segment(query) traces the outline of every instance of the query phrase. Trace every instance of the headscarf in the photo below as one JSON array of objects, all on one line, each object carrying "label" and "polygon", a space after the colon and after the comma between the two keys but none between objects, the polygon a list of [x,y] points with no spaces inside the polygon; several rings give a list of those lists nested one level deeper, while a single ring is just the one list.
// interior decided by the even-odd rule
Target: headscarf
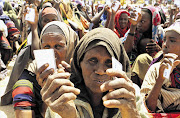
[{"label": "headscarf", "polygon": [[116,58],[123,66],[123,71],[125,71],[126,72],[128,77],[130,78],[130,65],[128,57],[122,44],[118,37],[112,30],[105,28],[97,28],[93,30],[92,30],[83,36],[82,38],[76,47],[74,52],[73,59],[71,66],[72,73],[70,79],[73,83],[74,83],[75,87],[79,88],[81,91],[80,95],[78,95],[78,99],[89,102],[90,103],[89,97],[87,93],[87,90],[85,85],[84,80],[82,76],[82,70],[81,72],[80,62],[81,62],[84,55],[87,51],[97,46],[102,46],[106,47],[107,50],[111,56]]},{"label": "headscarf", "polygon": [[43,28],[42,23],[41,25],[42,19],[42,17],[45,15],[49,14],[53,14],[57,16],[59,22],[60,21],[61,21],[59,14],[58,16],[58,12],[55,8],[49,6],[45,7],[41,10],[39,14],[38,25],[38,31],[39,37]]},{"label": "headscarf", "polygon": [[161,17],[159,13],[158,9],[156,9],[156,8],[152,6],[148,6],[147,9],[149,9],[151,11],[152,15],[152,39],[156,41],[158,44],[159,40],[158,31],[158,27],[157,26],[161,24]]},{"label": "headscarf", "polygon": [[115,18],[115,27],[114,31],[119,37],[119,38],[123,37],[128,30],[129,30],[130,26],[130,22],[128,20],[128,23],[126,27],[122,29],[120,26],[121,24],[119,22],[120,17],[122,13],[126,13],[129,17],[130,16],[129,12],[128,12],[125,10],[120,10],[116,13]]},{"label": "headscarf", "polygon": [[[12,101],[12,89],[13,85],[14,85],[21,75],[30,58],[30,53],[31,49],[30,45],[28,45],[22,49],[21,50],[17,57],[10,77],[9,82],[6,89],[5,93],[1,98],[1,105],[6,105],[11,103]],[[71,57],[75,47],[79,40],[78,36],[77,35],[69,26],[62,22],[58,21],[53,21],[49,23],[43,28],[40,39],[42,39],[42,35],[43,35],[45,30],[48,29],[49,26],[54,25],[59,27],[61,33],[61,30],[65,36],[67,47],[67,49],[65,61],[68,63],[69,63]],[[53,30],[52,31],[53,33]]]},{"label": "headscarf", "polygon": [[[59,21],[53,21],[45,25],[43,29],[42,30],[40,38],[40,40],[42,40],[42,36],[47,33],[53,32],[51,33],[56,32],[63,33],[63,36],[64,34],[66,40],[67,50],[65,60],[68,64],[69,63],[71,58],[73,54],[73,51],[75,47],[79,40],[79,39],[76,33],[71,27],[64,23]],[[52,25],[59,27],[54,29],[49,29],[50,27],[52,28]],[[47,31],[48,29],[48,32]]]}]

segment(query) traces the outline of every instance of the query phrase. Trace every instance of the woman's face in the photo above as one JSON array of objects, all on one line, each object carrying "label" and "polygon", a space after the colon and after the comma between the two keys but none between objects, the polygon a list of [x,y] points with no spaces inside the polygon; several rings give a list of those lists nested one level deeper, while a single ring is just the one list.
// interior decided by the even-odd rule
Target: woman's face
[{"label": "woman's face", "polygon": [[42,18],[42,19],[41,23],[43,27],[48,23],[52,21],[57,21],[58,19],[56,15],[54,14],[46,14],[48,15],[44,15]]},{"label": "woman's face", "polygon": [[[96,46],[98,47],[93,48],[85,53],[85,55],[83,59],[80,64],[81,69],[85,84],[88,90],[89,91],[93,93],[102,93],[100,89],[100,86],[105,82],[110,80],[110,75],[109,77],[106,73],[106,71],[108,68],[112,68],[112,63],[110,54],[108,52],[105,47],[101,46]],[[100,52],[102,53],[99,53]]]},{"label": "woman's face", "polygon": [[163,53],[167,54],[168,53],[173,53],[178,55],[178,59],[180,59],[180,34],[176,33],[178,32],[172,31],[167,31],[165,34],[165,36],[163,46]]},{"label": "woman's face", "polygon": [[65,37],[63,35],[55,33],[49,33],[42,36],[42,48],[45,49],[54,49],[56,61],[56,65],[58,65],[62,62],[60,61],[64,61],[65,60],[67,48],[66,41]]},{"label": "woman's face", "polygon": [[147,32],[145,31],[149,31],[148,30],[151,26],[151,16],[146,12],[142,11],[142,17],[141,21],[137,24],[137,30],[142,33]]},{"label": "woman's face", "polygon": [[122,13],[119,19],[119,22],[120,26],[122,29],[126,27],[128,23],[128,14],[124,13]]}]

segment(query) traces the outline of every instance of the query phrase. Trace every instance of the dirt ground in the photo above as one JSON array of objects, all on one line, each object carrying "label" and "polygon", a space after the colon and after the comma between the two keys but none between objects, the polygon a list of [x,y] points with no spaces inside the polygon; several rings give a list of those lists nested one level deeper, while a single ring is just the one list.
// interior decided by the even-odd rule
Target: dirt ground
[{"label": "dirt ground", "polygon": [[[14,65],[15,60],[11,61],[8,65],[7,70],[8,68],[7,76],[2,80],[0,80],[0,98],[4,93],[9,80],[9,77],[11,73],[11,71]],[[0,118],[15,118],[14,111],[12,103],[11,105],[4,106],[0,106]]]}]

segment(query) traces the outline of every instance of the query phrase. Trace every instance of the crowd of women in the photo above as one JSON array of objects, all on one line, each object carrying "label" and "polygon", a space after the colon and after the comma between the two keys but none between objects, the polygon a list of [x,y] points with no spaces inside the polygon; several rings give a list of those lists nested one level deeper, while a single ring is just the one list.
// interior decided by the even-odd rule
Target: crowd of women
[{"label": "crowd of women", "polygon": [[[180,94],[179,90],[180,86],[180,19],[180,13],[179,8],[175,5],[171,6],[169,10],[169,14],[166,14],[160,4],[139,6],[130,6],[124,7],[117,1],[103,3],[99,1],[88,1],[86,2],[78,0],[73,1],[47,0],[27,0],[21,3],[17,3],[0,0],[0,31],[1,35],[0,49],[1,61],[0,66],[1,76],[0,80],[4,78],[8,64],[12,59],[13,55],[17,55],[5,93],[1,98],[1,105],[13,104],[16,118],[39,118],[43,117],[50,118],[122,118],[136,118],[161,117],[161,113],[165,113],[167,117],[176,117],[180,116]],[[46,63],[40,67],[37,67],[37,61],[33,52],[42,49],[53,49],[54,51],[57,69],[49,68],[50,64]],[[163,75],[169,70],[169,75]],[[31,17],[26,17],[29,13]]]}]

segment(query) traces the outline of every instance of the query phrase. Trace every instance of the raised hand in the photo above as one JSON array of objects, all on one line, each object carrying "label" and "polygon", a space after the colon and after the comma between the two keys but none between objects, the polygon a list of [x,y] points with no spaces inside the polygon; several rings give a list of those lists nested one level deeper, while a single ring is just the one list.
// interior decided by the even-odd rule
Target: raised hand
[{"label": "raised hand", "polygon": [[75,100],[77,96],[80,92],[80,90],[74,87],[74,85],[68,78],[70,77],[70,73],[62,71],[64,70],[64,68],[61,64],[61,66],[59,66],[59,70],[61,70],[61,73],[59,73],[60,71],[51,75],[49,75],[45,84],[41,90],[42,99],[46,104],[48,106],[52,109],[51,110],[59,114],[61,117],[66,118],[74,118],[77,116],[76,111],[77,113],[76,108],[74,103],[73,100]]},{"label": "raised hand", "polygon": [[[163,75],[165,68],[168,68],[168,63],[171,67],[172,66],[170,73],[172,73],[172,72],[176,66],[180,64],[180,60],[176,60],[176,59],[178,56],[177,55],[172,53],[167,53],[169,54],[165,54],[164,57],[161,62],[159,70],[159,75],[158,79],[161,79],[163,81],[166,79]],[[176,61],[172,62],[170,59],[170,58]]]},{"label": "raised hand", "polygon": [[135,89],[133,88],[133,84],[131,80],[129,79],[124,71],[120,71],[111,69],[107,69],[106,73],[110,76],[113,77],[115,77],[115,79],[114,79],[103,84],[102,84],[100,88],[101,88],[102,92],[108,91],[108,93],[101,99],[103,99],[103,103],[105,107],[110,108],[119,108],[122,114],[122,117],[126,117],[124,118],[130,117],[132,118],[139,117],[139,114],[136,109],[136,104]]},{"label": "raised hand", "polygon": [[37,28],[38,26],[38,11],[36,6],[32,4],[29,6],[30,5],[26,5],[25,9],[26,8],[25,12],[26,11],[25,15],[29,12],[28,9],[28,8],[32,8],[35,9],[35,17],[34,21],[30,21],[28,20],[26,21],[30,24],[31,28]]},{"label": "raised hand", "polygon": [[136,11],[137,10],[132,10],[134,11],[130,11],[130,15],[129,20],[132,24],[133,25],[137,25],[140,20],[141,22],[142,14],[141,13]]}]

